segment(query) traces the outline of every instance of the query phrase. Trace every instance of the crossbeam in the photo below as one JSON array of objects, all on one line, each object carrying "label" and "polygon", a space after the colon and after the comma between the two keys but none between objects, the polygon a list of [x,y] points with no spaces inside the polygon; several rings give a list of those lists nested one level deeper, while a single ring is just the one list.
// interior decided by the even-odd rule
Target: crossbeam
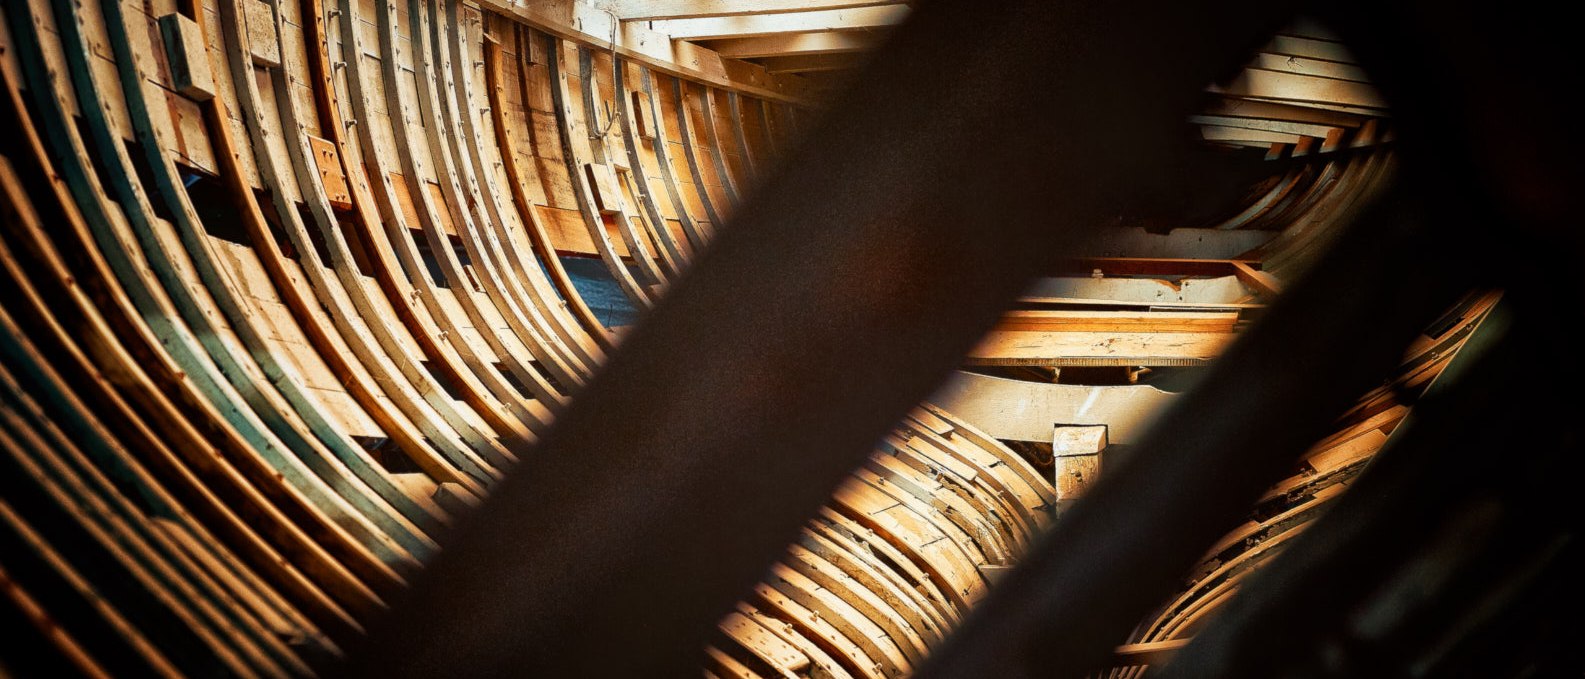
[{"label": "crossbeam", "polygon": [[681,19],[732,16],[754,16],[785,13],[807,12],[813,10],[846,9],[899,4],[899,0],[615,0],[609,3],[609,10],[624,21]]}]

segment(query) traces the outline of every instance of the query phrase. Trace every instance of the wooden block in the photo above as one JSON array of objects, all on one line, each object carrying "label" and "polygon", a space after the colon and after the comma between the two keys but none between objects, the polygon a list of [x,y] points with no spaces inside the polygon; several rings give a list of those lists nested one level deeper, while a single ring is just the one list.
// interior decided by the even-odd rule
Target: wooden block
[{"label": "wooden block", "polygon": [[454,514],[463,514],[479,506],[481,500],[462,485],[454,482],[442,482],[437,485],[432,498],[441,507]]},{"label": "wooden block", "polygon": [[171,13],[161,17],[158,21],[167,56],[173,89],[185,97],[200,102],[207,101],[215,96],[215,85],[210,64],[200,28],[195,21],[181,14]]},{"label": "wooden block", "polygon": [[1070,426],[1058,424],[1053,429],[1053,446],[1054,478],[1057,500],[1061,503],[1070,502],[1082,496],[1089,485],[1094,482],[1100,471],[1100,454],[1107,446],[1107,427],[1103,425]]},{"label": "wooden block", "polygon": [[330,141],[308,134],[309,141],[328,200],[335,208],[346,210],[352,209],[351,197],[336,147]]},{"label": "wooden block", "polygon": [[281,66],[281,52],[275,25],[275,20],[271,6],[261,0],[246,3],[246,18],[252,58],[256,65],[271,68]]},{"label": "wooden block", "polygon": [[1104,425],[1055,425],[1053,433],[1053,455],[1059,457],[1097,455],[1108,446],[1108,427]]},{"label": "wooden block", "polygon": [[617,214],[621,213],[620,204],[620,193],[611,176],[600,167],[587,162],[584,166],[586,176],[598,211],[602,214]]},{"label": "wooden block", "polygon": [[646,140],[652,141],[656,139],[656,135],[653,123],[651,119],[651,113],[647,107],[648,101],[637,91],[631,93],[633,115],[639,136]]}]

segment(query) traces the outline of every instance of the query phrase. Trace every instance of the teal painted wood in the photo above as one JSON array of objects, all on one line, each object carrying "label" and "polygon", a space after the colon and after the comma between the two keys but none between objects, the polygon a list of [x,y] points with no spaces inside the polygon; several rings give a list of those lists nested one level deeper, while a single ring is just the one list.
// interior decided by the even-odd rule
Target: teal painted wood
[{"label": "teal painted wood", "polygon": [[422,71],[431,75],[420,84],[420,110],[429,110],[437,124],[425,126],[432,148],[443,151],[439,164],[446,178],[441,190],[464,217],[458,230],[487,294],[522,344],[538,359],[542,371],[554,377],[557,399],[545,402],[558,407],[566,402],[566,395],[589,374],[580,357],[564,342],[542,308],[527,294],[504,257],[498,231],[502,227],[502,210],[488,181],[481,181],[477,172],[482,138],[475,129],[471,104],[466,111],[458,103],[460,82],[467,82],[467,74],[456,74],[452,57],[466,37],[461,25],[456,22],[457,2],[445,2],[449,10],[442,13],[439,2],[409,2],[418,6],[423,16],[411,25],[413,43],[423,40],[427,47],[416,52]]},{"label": "teal painted wood", "polygon": [[[404,432],[406,438],[429,438],[418,443],[415,453],[450,471],[438,480],[458,482],[476,495],[483,491],[478,481],[452,466],[436,449],[449,447],[459,460],[466,445],[422,394],[439,394],[442,407],[449,409],[454,405],[439,384],[385,322],[375,322],[379,307],[372,301],[324,191],[295,99],[290,93],[291,77],[282,69],[271,69],[269,74],[282,130],[289,124],[295,135],[284,144],[292,161],[290,170],[278,168],[273,154],[256,155],[256,164],[265,179],[279,187],[281,179],[294,170],[298,185],[306,188],[304,199],[330,259],[328,265],[336,277],[326,277],[325,267],[296,206],[289,205],[280,187],[270,193],[289,239],[307,263],[303,268],[327,314],[349,346],[395,406],[419,432]],[[256,124],[246,127],[256,148],[265,145],[263,116],[270,114],[261,108],[259,91],[253,78],[237,78],[241,107]],[[246,28],[234,21],[229,31],[233,67],[247,63]],[[444,515],[432,502],[414,503],[421,514],[435,520]],[[279,12],[274,23],[277,33],[283,32]],[[376,466],[369,471],[384,477],[384,469]],[[477,469],[467,471],[484,477]]]},{"label": "teal painted wood", "polygon": [[[283,677],[285,669],[259,647],[255,630],[239,629],[219,611],[207,593],[201,594],[191,585],[192,573],[178,571],[149,543],[144,516],[122,514],[108,502],[120,495],[113,490],[104,498],[84,484],[83,480],[61,460],[78,453],[77,446],[36,407],[3,366],[0,370],[0,423],[21,445],[8,449],[13,481],[32,482],[39,494],[53,500],[68,522],[83,530],[94,544],[79,549],[70,562],[87,562],[96,574],[112,571],[107,577],[120,582],[96,583],[93,589],[110,597],[123,592],[113,603],[131,618],[151,626],[168,625],[189,633],[164,635],[156,641],[176,663],[187,665],[195,672],[218,670],[233,674],[258,673]],[[58,527],[51,526],[51,542],[64,547],[58,539]],[[143,596],[124,596],[128,588]]]},{"label": "teal painted wood", "polygon": [[[348,469],[342,460],[364,454],[360,446],[325,417],[322,406],[307,394],[303,379],[294,367],[281,362],[214,257],[212,246],[171,157],[164,151],[170,145],[154,122],[137,56],[132,50],[120,2],[103,2],[104,18],[130,120],[158,196],[167,210],[186,253],[173,251],[155,232],[153,200],[133,179],[137,174],[124,146],[117,144],[115,156],[125,174],[116,177],[123,208],[143,244],[144,252],[178,309],[221,372],[290,455],[265,455],[271,465],[317,507],[390,568],[396,582],[420,566],[414,556],[431,553],[435,546]],[[69,47],[64,50],[77,73],[78,98],[105,112],[105,102],[86,62],[87,45],[75,23],[61,33],[83,46],[80,53]],[[216,317],[202,311],[208,306],[180,275],[181,255],[186,254],[210,297],[224,315],[241,346],[232,341]],[[89,115],[90,127],[105,125]],[[259,436],[259,444],[273,443]]]},{"label": "teal painted wood", "polygon": [[[388,348],[381,360],[391,359],[409,382],[400,389],[415,388],[418,398],[405,403],[430,439],[423,454],[437,454],[437,459],[425,459],[426,464],[449,469],[449,478],[476,496],[483,494],[484,485],[499,477],[500,472],[484,464],[470,451],[471,441],[481,435],[457,413],[462,406],[455,403],[418,356],[410,351],[407,340],[426,346],[421,352],[434,358],[438,369],[455,381],[470,406],[488,420],[505,422],[501,435],[514,440],[528,433],[522,422],[529,415],[520,403],[518,414],[506,412],[507,406],[484,392],[476,377],[466,369],[452,370],[460,360],[425,322],[419,308],[411,301],[420,295],[398,269],[381,272],[377,266],[376,277],[386,276],[392,290],[387,301],[393,310],[408,309],[419,326],[402,333],[386,322],[366,324],[378,341]],[[328,116],[320,130],[337,144],[357,206],[348,216],[353,223],[343,225],[324,199],[310,203],[315,225],[330,252],[337,274],[357,309],[368,309],[368,319],[380,316],[373,296],[387,294],[380,288],[371,294],[351,257],[350,247],[343,235],[342,228],[353,228],[372,259],[388,262],[389,244],[376,224],[380,221],[372,203],[372,189],[365,180],[356,145],[344,140],[341,115],[333,85],[326,81],[334,70],[329,60],[329,37],[322,22],[312,21],[317,34],[309,37],[308,45],[325,51],[309,57],[320,62],[325,80],[308,75],[308,86],[325,106],[323,114]],[[289,148],[301,183],[313,187],[316,198],[324,198],[316,161],[301,139]],[[298,134],[305,134],[295,100],[289,93],[290,77],[273,76],[278,104],[297,127]],[[311,0],[304,11],[320,12],[323,8],[317,0]]]},{"label": "teal painted wood", "polygon": [[[21,473],[11,468],[7,457],[0,453],[0,553],[6,557],[0,565],[10,586],[28,593],[46,612],[50,623],[76,642],[80,650],[102,665],[124,667],[127,673],[142,676],[168,676],[180,671],[105,599],[90,589],[91,585],[67,558],[41,537],[46,532],[30,524],[28,519],[37,517],[41,509],[26,496],[31,489],[21,485]],[[11,449],[23,446],[4,428],[0,426],[0,447]],[[53,534],[55,526],[47,526],[46,530]]]},{"label": "teal painted wood", "polygon": [[[330,207],[316,173],[307,170],[313,163],[302,124],[298,119],[294,98],[290,96],[288,76],[280,67],[269,71],[277,108],[286,108],[281,127],[291,124],[296,133],[283,140],[295,167],[279,168],[273,153],[256,153],[254,157],[263,184],[272,188],[269,193],[282,229],[301,257],[301,268],[311,284],[315,297],[358,362],[353,362],[363,373],[346,378],[361,380],[385,394],[400,413],[390,413],[392,419],[409,416],[436,441],[445,441],[434,414],[417,404],[424,402],[392,362],[392,355],[411,361],[398,342],[388,341],[382,346],[398,349],[389,353],[381,347],[371,345],[370,338],[387,336],[389,332],[383,323],[369,324],[359,309],[371,309],[366,300],[364,307],[355,306],[338,279],[329,275],[297,209],[287,198],[282,177],[295,169],[302,196],[318,220],[331,219]],[[243,115],[251,123],[244,126],[254,149],[267,149],[257,80],[252,77],[247,32],[235,0],[221,1],[221,33],[230,58],[231,75]],[[440,528],[444,513],[431,502],[420,503],[395,484],[387,471],[358,445],[356,454],[343,460],[361,480],[427,534]],[[333,261],[328,265],[355,273],[356,266],[338,229],[321,229],[322,240]],[[275,12],[273,24],[279,33],[281,16]],[[354,280],[352,286],[361,291],[361,282]],[[311,314],[318,307],[307,300]],[[423,438],[415,432],[409,438]],[[282,290],[281,295],[297,292]],[[428,376],[422,369],[413,371]],[[420,558],[434,549],[432,545]]]},{"label": "teal painted wood", "polygon": [[[64,484],[82,504],[95,505],[130,532],[127,540],[146,565],[157,572],[165,585],[179,591],[222,630],[245,646],[265,649],[273,660],[285,666],[300,664],[296,655],[247,616],[233,596],[188,560],[163,532],[151,529],[150,520],[157,517],[191,527],[197,525],[114,437],[53,367],[34,359],[47,354],[65,362],[87,362],[69,335],[46,309],[35,292],[18,290],[14,299],[26,299],[48,327],[48,335],[65,349],[42,352],[26,338],[4,310],[0,310],[0,355],[6,356],[0,368],[0,386],[18,406],[12,409],[28,418],[57,451],[54,456],[37,460],[57,482]],[[12,277],[11,286],[28,285],[28,279]],[[0,240],[0,255],[10,259],[8,248]]]},{"label": "teal painted wood", "polygon": [[[191,549],[202,550],[216,567],[225,569],[259,596],[261,602],[298,629],[313,630],[312,624],[250,569],[239,564],[226,545],[248,558],[272,583],[315,615],[316,623],[340,633],[356,628],[349,614],[316,582],[265,538],[265,532],[288,548],[306,552],[308,566],[330,564],[336,577],[352,577],[297,530],[283,528],[279,514],[266,514],[270,521],[243,522],[234,506],[252,511],[250,503],[263,501],[250,487],[237,486],[228,463],[200,449],[197,467],[221,467],[223,483],[200,481],[189,466],[194,462],[176,454],[140,418],[165,416],[187,423],[172,401],[164,398],[140,399],[137,406],[154,411],[136,414],[117,389],[159,389],[132,353],[116,354],[126,340],[135,340],[144,353],[163,352],[160,341],[142,320],[128,292],[120,286],[115,264],[103,258],[85,215],[104,215],[97,180],[87,173],[81,140],[65,121],[57,82],[49,80],[49,86],[33,90],[45,137],[59,146],[54,155],[62,159],[62,180],[41,197],[55,196],[65,222],[56,224],[53,232],[74,239],[65,246],[81,250],[91,269],[62,280],[107,303],[104,309],[118,321],[121,334],[100,334],[95,341],[108,358],[126,361],[113,366],[132,387],[115,387],[79,354],[66,353],[83,367],[81,384],[93,385],[131,428],[131,433],[150,448],[139,450],[170,484],[230,541],[222,542],[203,524],[187,516],[182,506],[171,501],[169,511],[180,512],[185,521],[170,524],[193,538]],[[5,81],[7,110],[37,156],[30,159],[38,177],[55,176],[44,156],[49,152],[24,112],[16,85],[0,70],[0,79]],[[17,34],[21,63],[31,76],[40,69],[33,15],[28,15],[24,0],[16,0],[8,7],[29,20]],[[36,245],[35,257],[60,261],[39,223],[22,231]],[[97,319],[104,333],[115,333],[94,305],[80,301],[84,318]],[[307,648],[334,647],[316,631],[304,636]],[[85,186],[96,201],[81,205],[73,198]],[[200,436],[198,429],[188,425],[181,438],[188,442]],[[209,426],[232,435],[217,414]],[[210,485],[233,494],[223,502]],[[183,390],[191,391],[183,375],[174,375]],[[174,365],[157,361],[156,370],[172,370]],[[151,477],[150,491],[162,489]],[[358,592],[367,597],[374,596],[360,585]]]},{"label": "teal painted wood", "polygon": [[[417,296],[440,328],[439,332],[473,374],[486,386],[492,395],[528,421],[529,412],[498,371],[476,352],[462,336],[449,310],[440,302],[436,282],[432,280],[410,233],[424,225],[408,224],[390,176],[391,172],[373,133],[377,109],[370,100],[371,80],[365,72],[364,54],[371,54],[356,26],[359,21],[353,0],[340,0],[342,54],[348,71],[348,87],[352,90],[350,102],[354,117],[347,123],[356,127],[362,160],[373,177],[386,236]],[[501,444],[451,410],[441,408],[448,396],[443,392],[425,394],[457,431],[470,448],[453,461],[459,468],[480,470],[490,483],[502,477],[497,468],[507,466],[513,458]],[[387,107],[396,94],[394,54],[382,44],[380,59],[385,66],[373,79],[374,87],[384,87]],[[390,12],[386,3],[376,3],[384,14]]]},{"label": "teal painted wood", "polygon": [[[407,17],[418,109],[410,107],[394,78],[399,67],[395,49],[399,36],[394,8],[382,3],[377,13],[382,57],[388,82],[386,98],[398,153],[412,201],[423,224],[422,233],[459,307],[500,364],[542,404],[549,406],[565,399],[540,370],[533,366],[516,347],[534,350],[538,341],[521,342],[516,334],[508,334],[509,344],[483,309],[496,304],[489,296],[497,289],[492,285],[482,293],[477,291],[443,227],[448,219],[467,249],[473,243],[473,220],[463,204],[449,156],[436,128],[442,125],[433,95],[433,73],[428,57],[429,45],[423,34],[428,17],[416,0],[409,0]],[[528,332],[519,324],[513,325],[513,313],[494,307],[513,333],[525,333],[537,340],[537,333]],[[433,180],[441,189],[444,202],[438,204],[425,184]],[[482,266],[476,268],[482,285],[493,280]],[[540,346],[533,357],[544,362],[550,358]],[[416,152],[421,148],[425,151],[431,166]],[[415,133],[414,126],[422,128],[422,140]],[[499,370],[492,363],[485,368]]]},{"label": "teal painted wood", "polygon": [[[63,86],[45,63],[36,34],[35,16],[25,0],[12,0],[13,34],[19,45],[19,56],[31,82],[50,84],[31,91],[50,143],[56,146],[62,172],[100,252],[134,307],[132,324],[151,333],[150,346],[155,346],[182,371],[182,400],[190,407],[206,409],[208,431],[217,432],[227,446],[241,446],[235,457],[254,468],[253,480],[276,472],[259,469],[264,461],[252,442],[259,439],[265,455],[283,456],[277,444],[263,440],[262,427],[241,404],[241,398],[215,378],[213,365],[199,359],[203,350],[161,292],[150,285],[130,255],[139,251],[137,241],[110,220],[108,193],[88,165],[84,143],[65,108]],[[315,568],[337,604],[361,614],[371,614],[379,607],[378,596],[323,546],[287,520],[279,508],[263,509],[265,500],[257,487],[242,487],[244,470],[235,470],[231,458],[206,461],[232,470],[238,476],[224,481],[249,502],[257,503],[269,520],[262,528],[306,565]],[[102,108],[100,116],[86,116],[100,124],[90,129],[100,146],[121,150],[120,162],[126,162],[120,142],[105,128]],[[284,484],[278,488],[296,500],[311,517],[313,510],[292,486]],[[284,578],[284,585],[302,591],[289,573],[271,572]],[[187,454],[208,454],[208,451],[183,451]],[[87,48],[76,51],[80,61]]]},{"label": "teal painted wood", "polygon": [[479,196],[486,213],[479,220],[483,227],[479,238],[494,267],[519,306],[529,311],[530,319],[572,370],[571,383],[564,382],[561,390],[564,394],[588,379],[599,364],[600,354],[590,349],[591,339],[577,324],[554,291],[534,253],[521,251],[513,231],[522,232],[522,216],[515,213],[485,162],[502,149],[492,149],[476,120],[476,113],[483,111],[474,92],[468,64],[482,70],[483,61],[474,62],[464,50],[470,36],[458,14],[461,3],[444,1],[445,13],[437,12],[430,31],[432,53],[438,55],[448,88],[443,88],[445,112],[452,124],[443,126],[440,132],[448,134],[457,150],[456,163],[471,192]]}]

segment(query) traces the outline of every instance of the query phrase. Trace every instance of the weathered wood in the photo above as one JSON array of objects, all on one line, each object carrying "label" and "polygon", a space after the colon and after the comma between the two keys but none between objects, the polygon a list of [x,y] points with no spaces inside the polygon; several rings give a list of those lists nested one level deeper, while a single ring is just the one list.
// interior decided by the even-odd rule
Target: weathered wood
[{"label": "weathered wood", "polygon": [[895,4],[900,0],[705,0],[701,1],[685,0],[617,0],[611,3],[611,11],[624,21],[730,16],[753,16],[784,13]]},{"label": "weathered wood", "polygon": [[195,101],[206,101],[214,96],[215,88],[213,76],[205,50],[202,35],[196,22],[181,14],[173,13],[160,17],[159,24],[165,47],[173,87],[178,93]]},{"label": "weathered wood", "polygon": [[1052,447],[1054,485],[1059,508],[1070,504],[1083,496],[1087,488],[1095,482],[1101,471],[1102,454],[1108,445],[1107,425],[1069,425],[1058,422],[1053,428]]},{"label": "weathered wood", "polygon": [[881,41],[881,36],[869,33],[856,33],[844,31],[826,31],[783,35],[773,35],[715,40],[710,41],[708,45],[724,57],[743,59],[770,57],[795,56],[852,53],[874,49]]},{"label": "weathered wood", "polygon": [[1135,442],[1152,416],[1173,399],[1173,395],[1150,386],[1093,387],[1074,385],[1047,385],[959,372],[929,399],[997,438],[1044,442],[1049,441],[1053,422],[1076,424],[1107,424],[1111,442],[1126,444]]},{"label": "weathered wood", "polygon": [[522,4],[501,0],[482,0],[482,6],[544,31],[560,39],[573,41],[596,49],[609,50],[613,48],[612,34],[616,35],[615,54],[636,61],[661,72],[710,86],[739,90],[750,94],[794,102],[805,102],[813,96],[808,84],[791,76],[769,74],[763,67],[741,60],[726,58],[706,48],[683,41],[674,42],[664,35],[647,29],[640,22],[622,21],[612,13],[575,0],[557,0],[553,2]]},{"label": "weathered wood", "polygon": [[906,19],[911,8],[901,3],[887,6],[805,10],[795,12],[772,14],[740,14],[718,17],[649,20],[649,28],[677,40],[705,40],[826,31],[875,29],[894,25]]},{"label": "weathered wood", "polygon": [[342,168],[341,160],[335,146],[327,140],[310,135],[309,141],[328,202],[337,209],[348,210],[353,209],[352,200]]}]

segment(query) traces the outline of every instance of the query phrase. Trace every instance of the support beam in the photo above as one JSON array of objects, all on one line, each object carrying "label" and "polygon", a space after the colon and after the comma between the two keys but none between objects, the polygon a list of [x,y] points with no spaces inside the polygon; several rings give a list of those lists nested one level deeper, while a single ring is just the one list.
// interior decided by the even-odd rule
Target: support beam
[{"label": "support beam", "polygon": [[1201,130],[1201,135],[1206,141],[1217,142],[1253,142],[1261,145],[1272,144],[1280,144],[1293,145],[1300,143],[1303,137],[1296,135],[1238,127],[1204,126]]},{"label": "support beam", "polygon": [[802,55],[767,57],[760,60],[760,64],[771,74],[794,73],[809,73],[845,70],[857,67],[863,60],[863,55],[852,53],[835,53],[833,54]]},{"label": "support beam", "polygon": [[1313,137],[1323,139],[1344,128],[1318,124],[1254,118],[1211,115],[1197,115],[1190,118],[1190,122],[1201,125],[1254,130],[1280,134]]},{"label": "support beam", "polygon": [[620,56],[664,74],[759,97],[794,103],[804,103],[817,97],[814,88],[797,76],[771,74],[759,65],[723,56],[711,50],[686,41],[673,41],[668,37],[650,30],[644,24],[618,21],[612,13],[585,3],[568,0],[527,4],[521,4],[513,0],[479,0],[482,7],[562,38],[572,40],[596,49],[613,50]]},{"label": "support beam", "polygon": [[807,12],[814,10],[843,9],[901,4],[896,0],[614,0],[608,5],[611,12],[624,21],[678,19],[733,16],[752,16],[773,14]]},{"label": "support beam", "polygon": [[753,37],[782,34],[886,28],[901,23],[908,15],[911,9],[906,4],[792,13],[649,21],[649,29],[677,40],[705,40]]},{"label": "support beam", "polygon": [[1270,100],[1302,102],[1320,105],[1332,105],[1383,110],[1388,107],[1378,91],[1372,85],[1341,80],[1283,72],[1247,69],[1225,87],[1211,86],[1210,91],[1215,93]]},{"label": "support beam", "polygon": [[[971,0],[934,0],[921,7],[864,69],[868,82],[846,89],[818,124],[819,143],[801,145],[758,185],[688,274],[677,282],[582,391],[469,522],[459,527],[397,607],[352,655],[344,675],[393,677],[447,675],[676,676],[698,672],[700,653],[724,612],[748,590],[879,437],[926,396],[1055,253],[1070,253],[1125,206],[1175,207],[1183,180],[1192,181],[1195,198],[1222,199],[1243,191],[1182,136],[1182,122],[1202,100],[1202,87],[1292,12],[1286,3],[1239,0],[1209,9],[1170,1],[1079,6],[1042,0],[1011,0],[992,12]],[[1127,591],[1129,606],[1065,642],[1076,663],[1109,659],[1114,644],[1216,536],[1202,526],[1189,550],[1173,550],[1170,576]],[[1125,147],[1096,129],[1129,130]],[[1258,417],[1208,421],[1241,425]],[[942,87],[975,78],[975,88]],[[1389,323],[1377,340],[1395,341]]]},{"label": "support beam", "polygon": [[1281,281],[1268,273],[1254,268],[1243,262],[1234,262],[1233,266],[1240,281],[1257,291],[1264,296],[1274,297],[1282,292],[1282,286]]},{"label": "support beam", "polygon": [[1295,122],[1347,128],[1359,128],[1367,118],[1356,114],[1304,106],[1230,98],[1223,98],[1216,101],[1204,112],[1208,115]]},{"label": "support beam", "polygon": [[1165,664],[1180,649],[1188,645],[1190,639],[1175,639],[1164,641],[1143,643],[1118,646],[1114,651],[1113,665],[1118,667],[1160,665]]},{"label": "support beam", "polygon": [[958,371],[928,399],[996,439],[1049,442],[1053,423],[1108,425],[1109,443],[1126,445],[1138,442],[1151,419],[1178,396],[1149,385],[1093,386],[1037,383]]},{"label": "support beam", "polygon": [[820,33],[791,34],[711,41],[707,46],[724,57],[742,59],[777,56],[839,54],[867,51],[876,47],[882,41],[882,36],[871,33],[828,31]]}]

